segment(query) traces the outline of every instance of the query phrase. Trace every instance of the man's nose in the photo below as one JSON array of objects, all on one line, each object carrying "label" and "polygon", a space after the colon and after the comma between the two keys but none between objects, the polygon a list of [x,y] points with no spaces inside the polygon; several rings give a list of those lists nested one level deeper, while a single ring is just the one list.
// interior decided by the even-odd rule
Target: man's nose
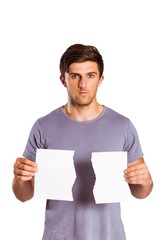
[{"label": "man's nose", "polygon": [[87,77],[84,76],[83,75],[79,81],[79,88],[83,88],[81,89],[86,88],[87,84]]}]

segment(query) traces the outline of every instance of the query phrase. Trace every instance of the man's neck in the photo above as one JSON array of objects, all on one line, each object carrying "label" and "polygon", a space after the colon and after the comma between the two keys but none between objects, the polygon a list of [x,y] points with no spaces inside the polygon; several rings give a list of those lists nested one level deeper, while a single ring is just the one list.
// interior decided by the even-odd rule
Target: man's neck
[{"label": "man's neck", "polygon": [[75,106],[71,104],[67,103],[63,108],[65,114],[72,119],[78,121],[87,121],[92,120],[96,118],[103,112],[104,106],[97,103],[93,105],[81,106]]}]

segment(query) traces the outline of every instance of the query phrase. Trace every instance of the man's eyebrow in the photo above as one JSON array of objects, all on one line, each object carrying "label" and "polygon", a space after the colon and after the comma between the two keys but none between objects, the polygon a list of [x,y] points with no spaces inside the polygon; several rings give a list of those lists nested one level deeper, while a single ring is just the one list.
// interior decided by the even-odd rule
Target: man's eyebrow
[{"label": "man's eyebrow", "polygon": [[71,75],[75,74],[80,75],[80,73],[74,72],[69,72],[69,75]]},{"label": "man's eyebrow", "polygon": [[86,73],[88,74],[97,74],[97,72],[91,71],[91,72]]},{"label": "man's eyebrow", "polygon": [[[76,75],[81,75],[81,73],[73,72],[69,72],[69,75],[78,74]],[[86,74],[99,74],[96,72],[93,71],[85,73]]]}]

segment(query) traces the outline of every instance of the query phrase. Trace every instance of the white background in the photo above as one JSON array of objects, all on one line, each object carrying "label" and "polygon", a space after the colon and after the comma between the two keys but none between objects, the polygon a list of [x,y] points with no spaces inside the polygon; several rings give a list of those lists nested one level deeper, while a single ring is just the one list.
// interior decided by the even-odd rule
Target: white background
[{"label": "white background", "polygon": [[44,223],[44,217],[45,201],[33,199],[25,203],[21,203],[13,195],[11,187],[13,175],[13,165],[16,158],[22,155],[30,129],[35,120],[51,111],[66,102],[66,91],[59,81],[59,59],[68,46],[74,43],[94,44],[103,55],[105,66],[105,79],[99,89],[98,96],[98,101],[110,107],[131,119],[137,129],[146,161],[154,181],[154,188],[152,193],[147,199],[139,200],[130,197],[128,202],[122,204],[122,216],[128,240],[142,240],[155,238],[160,240],[160,224],[157,217],[160,213],[160,166],[159,143],[160,125],[159,108],[160,96],[159,92],[160,68],[160,14],[159,0],[115,0],[105,1],[83,0],[79,1],[67,0],[52,1],[20,0],[1,0],[0,5],[0,107],[1,114],[0,121],[0,144],[1,148],[0,167],[0,239],[33,240],[41,239]]}]

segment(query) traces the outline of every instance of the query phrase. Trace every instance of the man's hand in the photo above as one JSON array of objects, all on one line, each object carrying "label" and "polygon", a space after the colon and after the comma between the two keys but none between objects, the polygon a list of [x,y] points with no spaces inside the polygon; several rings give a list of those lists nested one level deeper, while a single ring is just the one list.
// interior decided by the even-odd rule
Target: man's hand
[{"label": "man's hand", "polygon": [[143,158],[141,158],[131,162],[133,163],[128,163],[127,169],[124,172],[124,176],[126,181],[129,185],[133,196],[137,197],[138,198],[144,198],[149,195],[152,189],[153,185],[152,179],[150,173],[146,164],[145,163]]},{"label": "man's hand", "polygon": [[146,165],[143,158],[139,159],[134,161],[135,162],[129,163],[127,168],[124,172],[124,176],[126,181],[130,184],[136,184],[147,185],[150,180],[150,174]]},{"label": "man's hand", "polygon": [[37,165],[34,161],[24,158],[17,158],[15,163],[14,166],[13,172],[15,176],[16,179],[19,180],[23,181],[27,181],[32,179],[32,177],[34,177],[36,172],[38,171],[37,166]]}]

